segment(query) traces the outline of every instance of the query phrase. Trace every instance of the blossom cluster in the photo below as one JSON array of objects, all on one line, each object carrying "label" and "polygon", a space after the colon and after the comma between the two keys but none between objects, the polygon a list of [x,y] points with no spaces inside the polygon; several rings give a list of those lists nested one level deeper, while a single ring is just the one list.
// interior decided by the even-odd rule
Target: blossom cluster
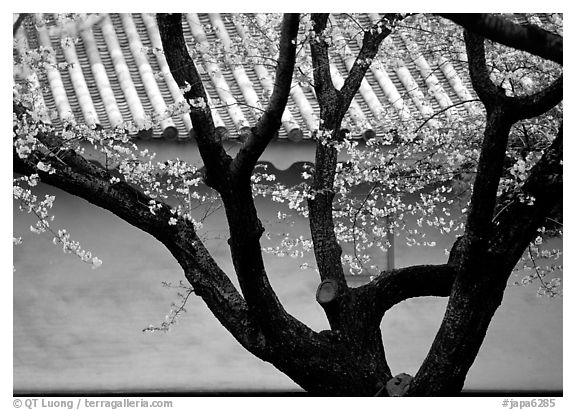
[{"label": "blossom cluster", "polygon": [[[13,188],[13,198],[18,202],[20,211],[33,214],[37,219],[36,223],[30,226],[30,231],[36,234],[48,233],[52,235],[54,245],[61,245],[64,253],[70,253],[75,255],[82,261],[89,264],[94,268],[98,268],[102,265],[102,261],[90,252],[82,248],[79,242],[72,240],[70,235],[64,228],[56,231],[52,229],[51,224],[55,217],[50,213],[56,196],[50,195],[45,195],[43,199],[39,199],[34,193],[33,195],[31,188],[37,186],[39,179],[37,173],[32,175],[15,178]],[[21,238],[15,238],[13,242],[16,246],[21,243]]]}]

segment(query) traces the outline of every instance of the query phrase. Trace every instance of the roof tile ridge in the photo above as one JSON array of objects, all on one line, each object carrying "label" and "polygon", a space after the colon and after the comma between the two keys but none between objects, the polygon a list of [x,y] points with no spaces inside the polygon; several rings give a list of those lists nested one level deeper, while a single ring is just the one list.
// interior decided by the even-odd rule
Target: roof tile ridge
[{"label": "roof tile ridge", "polygon": [[68,64],[68,70],[74,91],[78,100],[82,114],[87,125],[91,127],[93,126],[100,125],[100,120],[98,116],[88,88],[76,50],[76,46],[74,41],[67,41],[62,47],[63,52],[65,59]]},{"label": "roof tile ridge", "polygon": [[122,52],[110,15],[106,15],[103,19],[101,25],[103,35],[111,57],[115,72],[120,83],[121,88],[132,116],[135,125],[138,129],[149,128],[146,119],[145,112],[133,82],[127,65]]},{"label": "roof tile ridge", "polygon": [[[394,69],[404,87],[405,87],[406,91],[423,117],[428,117],[433,115],[434,111],[431,105],[429,104],[409,70],[405,65],[403,61],[396,59]],[[427,123],[433,126],[438,122],[434,120],[432,120]]]},{"label": "roof tile ridge", "polygon": [[[291,88],[290,95],[297,106],[309,130],[314,131],[319,128],[319,119],[316,114],[312,105],[306,96],[302,87],[298,84],[294,84]],[[266,13],[258,13],[256,16],[256,24],[262,29],[264,29],[267,18]],[[270,44],[269,47],[272,55],[275,56],[278,54],[278,47],[274,44]]]},{"label": "roof tile ridge", "polygon": [[239,134],[241,134],[251,127],[241,110],[236,99],[233,95],[220,67],[206,56],[209,45],[203,28],[198,15],[194,13],[187,13],[186,17],[195,41],[201,45],[200,53],[206,69],[220,99],[224,104]]},{"label": "roof tile ridge", "polygon": [[378,60],[371,63],[370,70],[371,72],[378,83],[384,94],[387,98],[389,103],[395,108],[401,120],[406,121],[411,118],[410,112],[402,96],[394,84],[382,63]]},{"label": "roof tile ridge", "polygon": [[[385,117],[386,111],[371,86],[366,79],[366,77],[364,77],[361,82],[359,89],[360,93],[370,110],[377,120]],[[334,17],[330,16],[334,28],[333,33],[336,42],[340,41],[344,44],[343,48],[344,54],[343,59],[348,73],[351,70],[356,58],[353,54],[351,50],[339,29],[336,21],[334,21]]]},{"label": "roof tile ridge", "polygon": [[[243,66],[239,64],[234,64],[231,62],[226,62],[231,68],[234,76],[247,103],[253,108],[261,112],[263,109],[262,105],[253,87],[251,80],[249,79]],[[209,18],[212,25],[215,29],[215,33],[222,43],[226,58],[229,59],[230,55],[231,41],[230,37],[223,22],[219,13],[208,13]]]},{"label": "roof tile ridge", "polygon": [[[417,83],[410,72],[410,71],[406,66],[404,61],[398,58],[395,58],[393,64],[393,68],[403,86],[420,113],[423,117],[427,118],[434,114],[434,110],[420,89]],[[434,127],[438,126],[438,122],[433,119],[426,123],[430,126]],[[380,16],[376,14],[369,15],[372,22],[376,21]],[[393,38],[397,37],[392,33]]]},{"label": "roof tile ridge", "polygon": [[144,48],[142,43],[131,13],[121,13],[120,15],[123,27],[128,38],[130,50],[134,58],[147,95],[156,114],[160,120],[160,124],[163,131],[170,127],[176,128],[173,121],[167,114],[168,107],[163,98],[155,78],[151,67],[143,50]]},{"label": "roof tile ridge", "polygon": [[119,108],[106,71],[101,59],[92,28],[91,26],[79,31],[90,63],[91,69],[93,75],[109,120],[112,127],[114,128],[123,124],[123,118]]},{"label": "roof tile ridge", "polygon": [[[298,140],[302,138],[302,131],[298,123],[295,119],[287,104],[281,118],[282,124],[289,136],[292,136],[293,139]],[[274,85],[273,76],[263,64],[254,63],[253,68],[268,98],[273,93]],[[246,33],[243,26],[241,26],[237,21],[233,21],[237,32],[242,39],[246,39]],[[250,57],[256,58],[257,56],[254,50],[250,49],[246,51]],[[309,113],[314,113],[312,108],[310,105]],[[297,84],[293,84],[291,90],[295,87],[299,87]],[[225,37],[228,37],[227,32]]]},{"label": "roof tile ridge", "polygon": [[[396,109],[400,119],[403,121],[408,121],[411,117],[411,113],[402,96],[391,79],[386,69],[380,60],[376,59],[370,66],[370,70],[376,80],[380,86],[384,94],[387,98],[390,104]],[[372,23],[376,23],[380,18],[380,14],[370,13],[369,17]],[[394,33],[390,34],[394,36]]]},{"label": "roof tile ridge", "polygon": [[[171,94],[176,103],[185,103],[185,99],[181,91],[173,77],[163,52],[163,48],[161,39],[156,21],[150,13],[143,13],[142,18],[146,27],[149,37],[154,48],[162,51],[155,51],[156,57],[161,69],[161,72]],[[180,116],[189,134],[192,132],[193,127],[190,117],[187,112],[180,114]]]},{"label": "roof tile ridge", "polygon": [[[473,95],[468,89],[460,77],[460,76],[451,62],[443,56],[440,56],[438,61],[439,67],[442,72],[452,87],[455,92],[462,101],[470,100],[475,99]],[[468,112],[473,115],[478,114],[480,111],[478,107],[473,103],[465,103],[464,105]]]},{"label": "roof tile ridge", "polygon": [[[54,101],[58,112],[59,118],[63,121],[72,120],[74,117],[66,92],[62,79],[58,70],[55,66],[56,62],[54,59],[53,64],[45,64],[46,73]],[[36,27],[38,34],[38,38],[40,46],[52,48],[51,40],[47,28],[45,24],[37,24]],[[37,21],[41,21],[43,15],[39,12],[36,16]]]},{"label": "roof tile ridge", "polygon": [[[420,51],[418,44],[411,39],[406,32],[399,32],[398,34],[404,43],[412,59],[428,87],[429,94],[433,96],[439,104],[442,109],[446,109],[453,105],[453,103],[447,93],[438,79],[428,61]],[[449,110],[445,112],[448,117],[452,116]]]}]

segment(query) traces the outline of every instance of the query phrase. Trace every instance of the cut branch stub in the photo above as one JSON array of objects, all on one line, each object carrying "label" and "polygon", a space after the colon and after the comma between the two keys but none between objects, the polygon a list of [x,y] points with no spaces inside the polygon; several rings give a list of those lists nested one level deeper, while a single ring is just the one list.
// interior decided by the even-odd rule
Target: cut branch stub
[{"label": "cut branch stub", "polygon": [[386,389],[388,393],[388,395],[392,397],[396,397],[403,396],[409,387],[413,377],[405,373],[401,373],[396,376],[388,381],[386,385]]},{"label": "cut branch stub", "polygon": [[339,289],[337,281],[332,279],[327,279],[322,281],[318,287],[316,294],[316,299],[318,303],[324,306],[329,304],[333,302],[338,296],[338,291]]}]

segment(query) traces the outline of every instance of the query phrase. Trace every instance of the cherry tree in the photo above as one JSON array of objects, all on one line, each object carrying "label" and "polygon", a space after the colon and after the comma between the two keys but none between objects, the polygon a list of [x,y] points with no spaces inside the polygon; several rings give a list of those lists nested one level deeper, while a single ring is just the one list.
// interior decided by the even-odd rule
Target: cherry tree
[{"label": "cherry tree", "polygon": [[[119,123],[110,131],[62,117],[62,127],[56,128],[41,100],[40,81],[59,68],[50,49],[29,49],[20,55],[20,65],[36,69],[26,82],[14,84],[13,168],[16,173],[14,195],[23,210],[38,216],[34,231],[51,233],[55,243],[97,268],[103,262],[76,243],[64,229],[53,230],[50,212],[55,197],[37,198],[32,191],[39,181],[59,188],[107,210],[159,240],[180,264],[187,282],[183,303],[193,294],[203,299],[218,321],[251,353],[273,365],[310,393],[337,395],[447,395],[459,393],[479,350],[511,274],[521,259],[539,250],[543,232],[562,200],[562,39],[557,26],[520,25],[504,17],[491,15],[422,15],[386,14],[365,24],[350,14],[348,24],[333,24],[330,14],[288,14],[269,19],[266,34],[274,48],[250,37],[251,20],[245,16],[236,17],[246,28],[246,35],[214,47],[212,64],[246,61],[258,65],[273,65],[275,72],[266,107],[253,105],[259,120],[244,132],[242,145],[235,157],[227,154],[213,109],[215,103],[206,93],[198,67],[200,52],[186,45],[180,14],[157,14],[162,47],[159,52],[181,92],[181,98],[163,114],[137,123]],[[433,70],[416,55],[410,56],[427,78],[442,109],[436,112],[421,101],[419,107],[426,120],[407,120],[401,100],[392,100],[392,110],[376,118],[390,131],[363,144],[349,137],[355,132],[348,119],[368,70],[403,59],[389,42],[392,32],[399,31],[411,52],[417,30],[420,50],[435,56],[439,66],[448,69],[450,58],[466,58],[475,97],[456,85],[465,102],[452,104],[434,83]],[[259,158],[280,129],[293,82],[313,87],[320,109],[314,164],[302,174],[302,183],[288,188],[258,167]],[[426,295],[449,298],[443,322],[417,375],[393,374],[387,363],[380,326],[386,312],[401,301]],[[263,252],[313,252],[320,281],[316,299],[325,312],[330,328],[317,333],[286,311],[269,282],[263,259]],[[188,115],[204,166],[198,167],[177,159],[161,163],[131,140],[130,135],[179,113]],[[457,238],[444,264],[411,266],[395,269],[382,263],[394,235],[404,232],[411,245],[435,246],[405,221],[405,215],[417,215],[418,225],[426,224]],[[308,217],[311,237],[304,234],[268,249],[265,245],[265,231],[254,202],[256,195],[269,197]],[[229,229],[228,243],[240,290],[218,265],[201,239],[202,221],[194,212],[198,204],[224,207]],[[342,79],[331,70],[331,57],[336,51],[344,55],[349,75]],[[359,287],[348,286],[347,273],[369,273],[374,279]],[[98,166],[83,155],[88,147],[105,155],[106,163]],[[556,283],[539,275],[545,293],[556,294]],[[359,52],[352,56],[347,44],[357,41]],[[177,309],[160,329],[166,328],[179,313]],[[460,205],[460,215],[451,215],[453,204]],[[17,17],[14,34],[25,18]],[[197,188],[203,185],[212,189],[207,193]]]}]

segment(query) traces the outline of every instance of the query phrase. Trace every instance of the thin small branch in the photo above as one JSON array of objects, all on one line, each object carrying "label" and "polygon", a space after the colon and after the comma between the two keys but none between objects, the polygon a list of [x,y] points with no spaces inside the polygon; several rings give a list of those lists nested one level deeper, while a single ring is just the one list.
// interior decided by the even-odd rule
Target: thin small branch
[{"label": "thin small branch", "polygon": [[533,265],[533,268],[536,274],[536,275],[540,282],[542,287],[547,291],[549,292],[554,290],[549,286],[549,284],[545,282],[541,273],[540,272],[540,268],[536,262],[532,251],[531,246],[528,246],[528,253],[530,258]]},{"label": "thin small branch", "polygon": [[[190,287],[186,287],[186,294],[184,295],[179,294],[182,299],[178,305],[173,304],[172,306],[177,308],[175,310],[171,309],[170,313],[167,316],[166,320],[163,321],[160,326],[155,326],[151,325],[146,328],[142,329],[143,332],[147,332],[162,331],[166,332],[170,330],[171,326],[175,325],[177,320],[181,313],[186,312],[186,308],[185,307],[191,295],[195,293],[194,289]],[[182,285],[179,287],[183,287]]]},{"label": "thin small branch", "polygon": [[354,18],[351,14],[347,13],[345,13],[345,16],[349,19],[356,25],[357,25],[361,32],[364,31],[364,28],[357,19]]},{"label": "thin small branch", "polygon": [[563,223],[560,222],[555,219],[548,217],[546,217],[546,219],[557,224],[558,224],[558,225],[563,227]]},{"label": "thin small branch", "polygon": [[223,104],[215,105],[214,108],[226,108],[234,106],[244,106],[256,111],[261,111],[259,112],[265,113],[265,110],[259,107],[245,103],[240,102],[236,101],[236,102],[229,104]]},{"label": "thin small branch", "polygon": [[422,129],[427,123],[436,117],[447,111],[451,109],[468,103],[477,102],[482,101],[479,99],[471,99],[469,100],[461,101],[453,104],[449,106],[445,107],[433,114],[424,121],[414,132],[415,133],[416,133]]},{"label": "thin small branch", "polygon": [[515,202],[511,201],[505,205],[505,206],[501,208],[498,212],[492,219],[492,223],[494,223],[497,221],[499,216],[510,206]]}]

